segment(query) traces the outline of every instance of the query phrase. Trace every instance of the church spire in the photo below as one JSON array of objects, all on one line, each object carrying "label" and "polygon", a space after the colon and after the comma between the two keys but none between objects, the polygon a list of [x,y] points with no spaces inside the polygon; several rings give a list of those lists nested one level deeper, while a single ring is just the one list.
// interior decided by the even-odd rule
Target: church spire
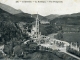
[{"label": "church spire", "polygon": [[37,13],[37,20],[38,18],[38,11]]},{"label": "church spire", "polygon": [[37,12],[36,23],[36,33],[38,39],[39,36],[39,21],[38,14]]}]

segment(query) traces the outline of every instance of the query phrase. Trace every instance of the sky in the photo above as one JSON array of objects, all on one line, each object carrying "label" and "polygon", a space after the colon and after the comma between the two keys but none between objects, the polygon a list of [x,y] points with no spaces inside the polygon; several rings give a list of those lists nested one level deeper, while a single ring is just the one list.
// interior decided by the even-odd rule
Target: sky
[{"label": "sky", "polygon": [[[52,14],[56,14],[60,15],[67,14],[77,13],[80,12],[80,0],[0,0],[1,3],[8,5],[18,10],[22,10],[23,12],[33,14],[37,14],[38,11],[38,15],[39,14],[44,16]],[[17,1],[19,2],[16,2]],[[27,2],[24,2],[25,1]],[[38,1],[39,1],[39,2],[38,3]]]}]

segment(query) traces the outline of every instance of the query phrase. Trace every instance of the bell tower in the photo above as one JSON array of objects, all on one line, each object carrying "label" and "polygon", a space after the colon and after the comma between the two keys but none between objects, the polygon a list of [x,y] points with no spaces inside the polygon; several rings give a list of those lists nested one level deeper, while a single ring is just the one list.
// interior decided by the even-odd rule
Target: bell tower
[{"label": "bell tower", "polygon": [[39,38],[39,33],[40,35],[39,30],[39,20],[38,15],[37,13],[36,24],[36,38]]},{"label": "bell tower", "polygon": [[41,35],[41,32],[39,30],[39,20],[38,15],[37,13],[36,22],[35,20],[35,25],[33,25],[32,30],[32,38],[36,40],[40,40],[39,39]]}]

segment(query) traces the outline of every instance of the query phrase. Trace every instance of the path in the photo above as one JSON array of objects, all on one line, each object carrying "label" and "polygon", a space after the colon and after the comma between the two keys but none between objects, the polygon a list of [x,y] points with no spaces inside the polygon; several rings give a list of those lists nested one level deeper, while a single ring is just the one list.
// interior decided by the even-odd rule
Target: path
[{"label": "path", "polygon": [[[67,52],[66,51],[66,46],[63,48],[57,47],[57,45],[53,44],[55,45],[45,44],[40,44],[43,46],[50,48],[54,49],[52,50],[59,49],[61,53],[62,52],[63,52],[79,60],[80,60],[80,57],[78,57],[74,55]],[[56,34],[58,33],[54,34],[54,33],[47,36],[50,37],[51,42],[50,40],[51,44],[53,39],[54,40],[61,41],[59,40],[54,38],[54,35],[58,35]],[[64,43],[69,44],[68,42],[64,41],[63,40]]]}]

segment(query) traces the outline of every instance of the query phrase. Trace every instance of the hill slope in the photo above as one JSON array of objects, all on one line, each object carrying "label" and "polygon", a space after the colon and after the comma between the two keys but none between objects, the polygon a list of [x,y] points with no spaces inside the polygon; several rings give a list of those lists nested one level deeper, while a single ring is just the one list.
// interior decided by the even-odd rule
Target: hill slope
[{"label": "hill slope", "polygon": [[28,17],[20,16],[13,15],[7,12],[0,8],[0,20],[5,20],[5,21],[9,20],[15,22],[19,22],[20,21],[30,23],[34,21],[35,19],[31,17],[27,16]]},{"label": "hill slope", "polygon": [[58,17],[59,17],[59,15],[55,15],[51,14],[47,16],[45,16],[45,17],[50,20],[52,20]]},{"label": "hill slope", "polygon": [[59,25],[65,25],[63,24],[67,25],[65,24],[70,25],[80,25],[80,13],[74,13],[76,14],[66,15],[62,15],[56,18],[51,21],[50,20],[51,24],[57,23],[55,24]]},{"label": "hill slope", "polygon": [[17,14],[22,12],[23,11],[17,10],[7,5],[0,3],[0,8],[4,10],[5,11],[9,12],[11,14]]}]

